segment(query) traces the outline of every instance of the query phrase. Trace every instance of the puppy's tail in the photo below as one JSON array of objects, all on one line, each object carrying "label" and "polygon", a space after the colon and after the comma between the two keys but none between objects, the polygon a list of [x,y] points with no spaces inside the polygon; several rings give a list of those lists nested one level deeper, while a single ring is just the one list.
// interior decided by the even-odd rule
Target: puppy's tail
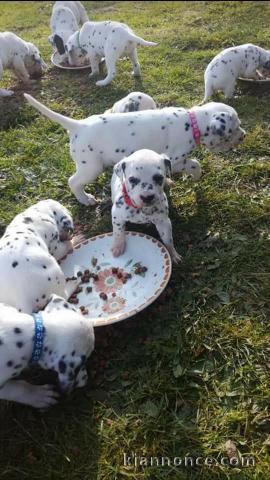
[{"label": "puppy's tail", "polygon": [[156,46],[157,44],[157,43],[144,40],[144,39],[138,36],[133,33],[129,32],[129,40],[132,41],[133,41],[140,45],[145,46]]},{"label": "puppy's tail", "polygon": [[75,129],[78,125],[78,121],[67,117],[60,114],[51,110],[32,97],[31,95],[25,93],[24,96],[29,103],[36,109],[45,116],[49,118],[49,119],[58,123],[63,126],[66,130],[71,131]]}]

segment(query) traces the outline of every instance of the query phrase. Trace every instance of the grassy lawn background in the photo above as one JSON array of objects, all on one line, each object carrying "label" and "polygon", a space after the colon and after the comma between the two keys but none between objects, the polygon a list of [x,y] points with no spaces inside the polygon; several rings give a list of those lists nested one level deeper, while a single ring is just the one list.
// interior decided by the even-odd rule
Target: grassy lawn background
[{"label": "grassy lawn background", "polygon": [[[270,477],[269,302],[269,176],[270,131],[269,92],[238,91],[231,104],[237,111],[248,134],[243,144],[236,151],[223,155],[214,155],[201,149],[196,152],[203,166],[203,176],[198,184],[178,178],[169,195],[176,247],[184,258],[183,263],[175,267],[169,287],[158,301],[134,319],[97,331],[96,351],[89,361],[89,385],[44,414],[19,405],[2,402],[0,408],[0,478],[11,480],[48,480],[189,479],[265,479]],[[103,111],[131,90],[141,90],[153,96],[160,105],[191,106],[203,99],[203,71],[210,59],[224,47],[249,42],[270,48],[269,2],[85,2],[90,19],[126,21],[140,36],[159,43],[155,48],[140,47],[138,51],[143,75],[141,80],[132,79],[130,61],[119,61],[116,79],[106,88],[97,88],[86,72],[64,72],[50,67],[43,79],[27,91],[49,106],[64,114],[78,118]],[[59,200],[71,209],[76,221],[83,225],[88,236],[111,230],[110,211],[104,213],[79,205],[67,186],[67,179],[75,169],[69,155],[67,134],[61,127],[38,115],[22,98],[23,87],[16,86],[16,98],[0,99],[0,235],[16,213],[37,201],[49,197]],[[38,46],[48,64],[52,48],[47,41],[52,2],[0,2],[0,29],[13,31]],[[239,469],[219,466],[186,468],[123,468],[123,452],[151,456],[226,456],[225,441],[233,440],[241,456],[254,456],[257,467]],[[89,190],[101,198],[110,178],[107,170]],[[17,85],[6,72],[1,86]],[[149,234],[157,235],[154,228],[144,228]]]}]

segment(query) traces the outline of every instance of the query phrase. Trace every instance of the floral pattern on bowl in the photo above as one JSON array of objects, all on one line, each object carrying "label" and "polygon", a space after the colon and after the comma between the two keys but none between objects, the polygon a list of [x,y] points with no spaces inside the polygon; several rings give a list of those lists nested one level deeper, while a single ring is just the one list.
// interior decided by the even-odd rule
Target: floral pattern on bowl
[{"label": "floral pattern on bowl", "polygon": [[[60,263],[66,277],[74,277],[88,270],[88,278],[80,284],[81,290],[77,295],[78,302],[77,307],[85,308],[90,319],[95,317],[94,326],[102,326],[117,322],[133,316],[151,304],[161,293],[168,283],[171,273],[171,258],[163,244],[148,235],[135,232],[126,232],[127,238],[127,247],[125,253],[121,256],[116,258],[112,256],[111,250],[112,244],[112,233],[96,236],[76,246],[73,252],[69,253]],[[138,270],[138,265],[145,267],[145,271]]]}]

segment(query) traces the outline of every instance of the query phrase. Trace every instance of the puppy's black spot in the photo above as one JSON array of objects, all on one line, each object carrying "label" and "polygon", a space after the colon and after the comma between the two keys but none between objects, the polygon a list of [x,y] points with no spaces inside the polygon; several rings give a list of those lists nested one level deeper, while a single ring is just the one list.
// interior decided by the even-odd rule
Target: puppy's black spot
[{"label": "puppy's black spot", "polygon": [[19,327],[15,327],[14,329],[14,333],[19,334],[23,333],[22,332],[22,331]]},{"label": "puppy's black spot", "polygon": [[13,361],[11,360],[9,361],[8,361],[6,365],[9,367],[11,367],[13,365]]},{"label": "puppy's black spot", "polygon": [[17,267],[18,263],[19,262],[15,261],[12,263],[12,267],[14,268]]},{"label": "puppy's black spot", "polygon": [[24,342],[18,341],[20,342],[16,342],[16,346],[19,348],[22,348],[24,344],[22,343]]},{"label": "puppy's black spot", "polygon": [[59,371],[62,375],[63,374],[66,372],[66,363],[62,360],[60,360],[58,365],[59,369]]},{"label": "puppy's black spot", "polygon": [[164,178],[162,175],[156,174],[153,176],[153,180],[156,184],[161,185],[162,185]]}]

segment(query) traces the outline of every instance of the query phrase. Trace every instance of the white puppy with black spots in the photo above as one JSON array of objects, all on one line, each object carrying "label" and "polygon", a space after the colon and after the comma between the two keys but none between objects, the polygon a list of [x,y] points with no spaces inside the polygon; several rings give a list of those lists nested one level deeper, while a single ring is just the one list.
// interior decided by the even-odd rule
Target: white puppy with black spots
[{"label": "white puppy with black spots", "polygon": [[[11,70],[19,80],[27,84],[31,83],[31,78],[35,78],[40,77],[47,66],[43,60],[37,47],[31,43],[25,41],[18,36],[11,32],[0,33],[0,79],[2,78],[4,70],[7,69]],[[0,96],[10,96],[14,94],[12,90],[0,89]]]},{"label": "white puppy with black spots", "polygon": [[[88,318],[84,318],[77,310],[60,297],[52,295],[44,311],[38,313],[42,317],[43,329],[43,345],[35,361],[41,368],[55,371],[58,376],[59,390],[65,394],[78,387],[83,387],[87,382],[87,372],[85,366],[86,361],[94,349],[94,338],[93,323]],[[47,408],[57,403],[59,396],[53,385],[33,385],[23,380],[14,379],[26,368],[31,365],[36,337],[35,332],[36,328],[33,316],[24,313],[20,313],[13,307],[0,303],[0,399],[17,402],[37,408]]]},{"label": "white puppy with black spots", "polygon": [[116,257],[124,253],[126,244],[125,229],[125,223],[128,221],[134,223],[153,223],[156,227],[159,234],[163,242],[167,248],[174,262],[178,262],[182,259],[175,249],[172,234],[172,226],[168,214],[168,203],[164,188],[167,174],[171,172],[171,163],[167,156],[158,154],[152,150],[140,150],[125,158],[114,166],[114,171],[111,182],[112,200],[113,204],[112,208],[113,242],[112,253]]},{"label": "white puppy with black spots", "polygon": [[142,92],[131,92],[125,97],[115,103],[112,108],[105,111],[105,113],[124,113],[137,111],[148,110],[153,110],[157,108],[157,105],[152,97]]},{"label": "white puppy with black spots", "polygon": [[46,305],[51,294],[55,293],[67,299],[76,288],[76,284],[72,281],[66,283],[65,277],[57,261],[66,255],[73,247],[78,238],[71,239],[73,231],[73,220],[68,210],[55,200],[43,200],[32,206],[22,213],[18,214],[8,226],[3,236],[0,240],[0,301],[15,307],[21,312],[30,313],[40,310]]},{"label": "white puppy with black spots", "polygon": [[119,162],[123,157],[128,156],[138,150],[145,148],[161,153],[165,153],[171,161],[172,167],[172,173],[183,172],[191,175],[197,181],[201,175],[201,167],[198,160],[188,158],[196,146],[200,144],[213,152],[226,152],[238,145],[244,139],[245,131],[240,127],[241,123],[235,110],[226,104],[212,102],[202,106],[196,106],[189,110],[171,107],[160,109],[135,112],[95,115],[82,120],[74,120],[54,112],[46,107],[26,93],[25,98],[38,110],[47,117],[63,126],[68,131],[70,138],[70,153],[76,164],[76,172],[69,180],[69,186],[79,202],[86,205],[93,205],[97,202],[94,196],[85,192],[83,187],[88,183],[93,182],[104,169]]},{"label": "white puppy with black spots", "polygon": [[89,59],[91,67],[91,72],[90,77],[99,74],[99,63],[104,56],[107,69],[107,75],[105,79],[97,81],[96,86],[103,86],[107,85],[112,81],[116,74],[116,63],[119,58],[125,56],[129,57],[133,66],[133,75],[140,76],[141,72],[137,54],[137,45],[150,46],[155,46],[156,43],[147,41],[137,35],[125,24],[117,22],[107,21],[102,22],[86,22],[81,29],[70,37],[64,47],[68,55],[68,61],[71,66],[77,66],[82,64],[86,59],[81,57],[83,53]]},{"label": "white puppy with black spots", "polygon": [[58,51],[61,56],[61,60],[64,60],[66,56],[64,46],[70,36],[74,33],[79,30],[82,25],[89,20],[88,16],[84,7],[80,1],[56,1],[53,7],[52,13],[50,21],[50,26],[52,33],[49,37],[49,41]]},{"label": "white puppy with black spots", "polygon": [[227,99],[233,96],[237,80],[240,77],[254,79],[261,78],[260,70],[266,69],[270,72],[270,51],[252,44],[245,44],[225,49],[214,57],[207,67],[204,74],[205,88],[205,94],[203,102],[206,102],[215,92],[220,91],[224,92],[225,98]]}]

